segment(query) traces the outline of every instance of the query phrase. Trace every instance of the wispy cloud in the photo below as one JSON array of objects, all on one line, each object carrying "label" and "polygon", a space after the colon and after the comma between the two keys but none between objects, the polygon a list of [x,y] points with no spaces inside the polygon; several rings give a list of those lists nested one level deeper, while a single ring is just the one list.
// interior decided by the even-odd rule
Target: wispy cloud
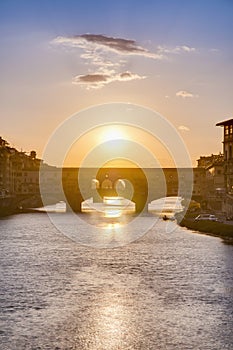
[{"label": "wispy cloud", "polygon": [[137,74],[128,71],[121,73],[117,74],[111,73],[113,74],[103,74],[97,73],[93,74],[81,75],[76,76],[73,80],[73,84],[78,84],[87,88],[88,89],[98,89],[103,87],[108,84],[116,81],[120,82],[125,81],[129,81],[141,79],[145,79],[146,77],[145,76],[141,76]]},{"label": "wispy cloud", "polygon": [[127,71],[126,67],[128,62],[128,56],[140,56],[146,58],[157,60],[162,59],[164,55],[152,52],[136,43],[136,41],[122,38],[109,37],[104,35],[88,34],[83,34],[70,37],[61,36],[54,39],[53,43],[83,50],[80,56],[88,66],[88,73],[79,75],[73,78],[73,83],[80,85],[88,89],[96,89],[101,88],[108,84],[116,81],[121,82],[143,79],[147,77]]},{"label": "wispy cloud", "polygon": [[172,49],[160,46],[158,47],[156,52],[153,52],[138,44],[135,40],[111,37],[100,34],[84,34],[67,37],[65,36],[60,36],[54,39],[52,42],[54,44],[82,50],[80,57],[88,67],[88,72],[81,75],[77,75],[73,80],[73,83],[81,85],[88,89],[96,88],[100,88],[112,82],[117,81],[123,82],[131,80],[143,79],[147,78],[136,73],[127,72],[127,68],[128,60],[129,56],[135,56],[155,60],[160,60],[165,59],[167,55],[172,53],[191,52],[195,51],[195,49],[186,45],[182,46],[178,46]]},{"label": "wispy cloud", "polygon": [[179,130],[183,132],[187,132],[191,130],[186,126],[182,125],[181,124],[178,128]]},{"label": "wispy cloud", "polygon": [[67,45],[73,47],[77,47],[83,49],[88,52],[90,59],[91,57],[91,53],[98,50],[114,52],[114,53],[122,55],[135,55],[147,57],[154,59],[161,59],[163,56],[159,53],[153,53],[137,44],[136,41],[128,39],[109,37],[104,35],[94,34],[84,34],[82,35],[78,35],[70,37],[59,36],[53,40],[54,43]]},{"label": "wispy cloud", "polygon": [[216,48],[211,48],[209,51],[213,53],[220,53],[220,50]]},{"label": "wispy cloud", "polygon": [[176,95],[177,97],[186,98],[197,98],[198,96],[199,95],[194,95],[193,93],[183,90],[181,90],[177,92]]},{"label": "wispy cloud", "polygon": [[160,55],[167,54],[175,54],[188,53],[192,53],[196,51],[196,48],[185,45],[181,45],[181,46],[170,47],[164,46],[158,46],[158,53],[162,54]]}]

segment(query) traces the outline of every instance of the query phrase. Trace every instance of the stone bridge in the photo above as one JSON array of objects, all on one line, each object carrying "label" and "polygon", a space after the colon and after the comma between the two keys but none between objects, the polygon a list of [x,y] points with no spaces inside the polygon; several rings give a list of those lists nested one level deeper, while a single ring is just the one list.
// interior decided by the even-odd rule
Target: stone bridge
[{"label": "stone bridge", "polygon": [[49,204],[52,198],[55,201],[63,200],[66,201],[68,210],[72,210],[75,212],[81,212],[81,205],[84,200],[93,197],[94,202],[101,202],[104,196],[120,196],[132,200],[135,204],[136,212],[147,211],[149,203],[159,198],[173,196],[181,196],[188,199],[192,196],[193,180],[193,169],[189,168],[183,168],[179,169],[173,168],[158,168],[154,169],[150,168],[145,169],[135,168],[102,168],[98,169],[92,168],[56,168],[51,176],[51,180],[48,185],[48,171],[44,176],[44,181],[41,182],[42,195],[44,204]]}]

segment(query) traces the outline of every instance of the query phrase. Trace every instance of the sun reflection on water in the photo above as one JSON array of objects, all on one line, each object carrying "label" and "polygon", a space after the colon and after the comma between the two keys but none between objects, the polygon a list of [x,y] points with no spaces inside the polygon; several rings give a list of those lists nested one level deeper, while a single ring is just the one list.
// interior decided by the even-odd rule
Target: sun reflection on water
[{"label": "sun reflection on water", "polygon": [[112,348],[122,343],[122,339],[125,331],[125,325],[128,320],[125,316],[125,312],[122,305],[112,303],[108,305],[102,307],[99,311],[99,316],[96,321],[96,325],[98,330],[98,336],[104,344],[108,344]]},{"label": "sun reflection on water", "polygon": [[[110,350],[117,349],[124,349],[126,344],[129,346],[130,344],[130,349],[133,349],[135,344],[135,339],[137,332],[137,324],[135,324],[135,318],[132,312],[133,308],[131,307],[134,302],[131,298],[131,302],[129,299],[129,296],[125,295],[121,296],[121,295],[112,291],[106,291],[98,301],[98,307],[93,310],[94,312],[93,316],[95,333],[94,349],[106,349]],[[129,304],[128,306],[125,299],[127,300]]]},{"label": "sun reflection on water", "polygon": [[104,211],[104,217],[107,218],[118,218],[122,216],[122,211],[121,209],[111,208],[105,208]]}]

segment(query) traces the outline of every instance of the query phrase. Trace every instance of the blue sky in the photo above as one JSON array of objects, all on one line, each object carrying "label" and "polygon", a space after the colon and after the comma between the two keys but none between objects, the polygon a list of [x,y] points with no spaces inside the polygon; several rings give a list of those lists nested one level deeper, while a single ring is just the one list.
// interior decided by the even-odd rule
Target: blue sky
[{"label": "blue sky", "polygon": [[1,27],[6,30],[6,34],[13,33],[18,30],[19,35],[28,30],[38,31],[44,31],[52,33],[72,34],[76,31],[89,32],[94,32],[99,29],[101,33],[106,34],[110,32],[114,35],[125,35],[126,32],[132,35],[138,34],[140,40],[152,31],[157,30],[153,34],[158,41],[169,40],[180,38],[180,40],[194,40],[194,43],[201,43],[205,45],[216,43],[220,45],[230,44],[232,39],[231,35],[233,27],[232,18],[233,4],[231,0],[202,0],[192,1],[172,0],[130,1],[124,0],[115,2],[103,1],[81,1],[77,0],[71,1],[57,0],[53,1],[45,0],[37,1],[33,0],[23,1],[1,0]]},{"label": "blue sky", "polygon": [[[83,109],[97,104],[113,102],[130,102],[154,109],[170,121],[180,134],[189,149],[193,162],[201,155],[219,152],[221,148],[221,129],[214,126],[216,122],[232,117],[233,51],[233,0],[163,1],[70,1],[23,1],[0,0],[0,33],[1,54],[0,67],[1,81],[0,92],[1,134],[17,147],[27,150],[35,148],[40,156],[49,137],[56,127],[71,115]],[[121,47],[122,40],[132,40],[132,47]],[[113,45],[118,45],[117,50],[113,50]],[[88,32],[90,37],[84,37]]]}]

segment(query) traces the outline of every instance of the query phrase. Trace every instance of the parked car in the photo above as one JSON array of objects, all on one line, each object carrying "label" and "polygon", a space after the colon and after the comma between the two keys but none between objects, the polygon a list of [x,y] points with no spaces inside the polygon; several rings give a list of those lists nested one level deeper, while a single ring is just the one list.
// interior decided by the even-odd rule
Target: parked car
[{"label": "parked car", "polygon": [[198,215],[195,219],[195,221],[210,221],[221,222],[221,220],[217,218],[214,214],[202,214]]}]

